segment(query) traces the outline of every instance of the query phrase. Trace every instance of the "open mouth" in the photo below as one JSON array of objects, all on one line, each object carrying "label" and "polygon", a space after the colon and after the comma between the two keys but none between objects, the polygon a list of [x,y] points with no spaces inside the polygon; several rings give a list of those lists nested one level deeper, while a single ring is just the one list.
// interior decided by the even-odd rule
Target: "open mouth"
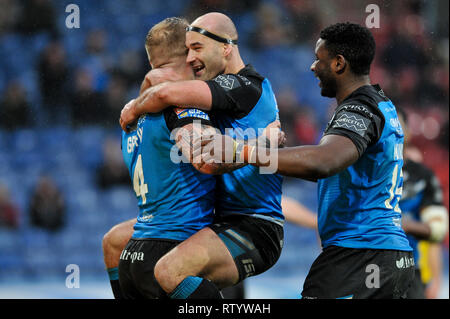
[{"label": "open mouth", "polygon": [[203,65],[196,65],[198,66],[194,66],[192,67],[195,75],[197,77],[201,75],[203,70],[206,67]]},{"label": "open mouth", "polygon": [[319,84],[319,87],[322,87],[322,83],[318,75],[316,74],[313,75],[319,80],[318,86]]}]

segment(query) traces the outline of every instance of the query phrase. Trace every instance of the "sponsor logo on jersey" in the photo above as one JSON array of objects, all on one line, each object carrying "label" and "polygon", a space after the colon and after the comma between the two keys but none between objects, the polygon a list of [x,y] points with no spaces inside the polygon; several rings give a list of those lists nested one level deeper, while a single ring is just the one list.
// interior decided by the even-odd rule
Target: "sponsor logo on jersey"
[{"label": "sponsor logo on jersey", "polygon": [[386,98],[386,96],[383,90],[381,88],[378,92],[378,94],[384,98]]},{"label": "sponsor logo on jersey", "polygon": [[343,107],[341,108],[347,111],[357,111],[362,112],[371,118],[373,118],[374,114],[368,110],[368,108],[363,105],[358,105],[351,104],[347,105],[341,106]]},{"label": "sponsor logo on jersey", "polygon": [[390,125],[396,130],[398,134],[403,134],[402,128],[400,123],[398,119],[399,118],[391,118],[390,121]]},{"label": "sponsor logo on jersey", "polygon": [[206,120],[210,120],[209,116],[204,112],[198,109],[182,109],[177,108],[175,111],[179,119],[190,117],[198,118]]},{"label": "sponsor logo on jersey", "polygon": [[350,115],[346,113],[344,113],[337,119],[336,120],[333,126],[335,128],[344,128],[348,129],[357,133],[363,132],[368,129],[367,128],[366,120],[362,117],[357,115]]},{"label": "sponsor logo on jersey", "polygon": [[174,108],[175,113],[178,115],[186,110],[185,108],[181,108],[177,107],[178,108]]},{"label": "sponsor logo on jersey", "polygon": [[131,263],[133,263],[136,261],[144,261],[144,252],[132,252],[125,249],[124,249],[121,254],[120,257],[121,260],[131,260]]},{"label": "sponsor logo on jersey", "polygon": [[213,80],[216,82],[223,88],[226,90],[231,90],[240,86],[240,84],[236,77],[232,75],[219,75]]},{"label": "sponsor logo on jersey", "polygon": [[151,221],[154,217],[154,215],[147,212],[143,212],[141,217],[140,215],[138,218],[138,220],[139,222],[144,223]]},{"label": "sponsor logo on jersey", "polygon": [[251,82],[245,77],[238,74],[236,75],[243,81],[246,86],[247,84],[247,86],[251,84]]}]

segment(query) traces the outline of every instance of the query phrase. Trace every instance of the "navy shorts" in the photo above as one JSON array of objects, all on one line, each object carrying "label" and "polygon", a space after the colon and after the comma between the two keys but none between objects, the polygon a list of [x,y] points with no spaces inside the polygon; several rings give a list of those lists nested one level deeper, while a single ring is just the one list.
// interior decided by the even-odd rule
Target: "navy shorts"
[{"label": "navy shorts", "polygon": [[159,239],[134,239],[132,238],[121,253],[119,265],[119,281],[122,292],[125,299],[145,299],[168,298],[164,290],[160,287],[154,275],[154,268],[159,259],[180,243],[179,241]]},{"label": "navy shorts", "polygon": [[220,237],[227,247],[235,262],[239,273],[239,282],[248,277],[263,273],[274,265],[280,256],[283,245],[284,232],[283,227],[276,223],[260,218],[243,215],[229,215],[217,217],[209,227]]},{"label": "navy shorts", "polygon": [[307,299],[393,299],[406,298],[406,294],[414,278],[414,260],[412,252],[395,250],[369,249],[359,249],[330,246],[325,248],[312,265],[304,283],[302,298]]}]

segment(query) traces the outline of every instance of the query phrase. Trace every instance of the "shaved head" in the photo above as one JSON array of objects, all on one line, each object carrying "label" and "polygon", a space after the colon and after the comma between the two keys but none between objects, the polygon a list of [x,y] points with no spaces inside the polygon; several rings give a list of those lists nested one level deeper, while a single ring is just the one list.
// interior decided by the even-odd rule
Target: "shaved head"
[{"label": "shaved head", "polygon": [[227,16],[221,13],[217,12],[213,12],[205,14],[199,17],[190,25],[202,28],[222,37],[235,40],[238,38],[237,30],[232,20]]},{"label": "shaved head", "polygon": [[211,12],[199,17],[187,28],[186,37],[186,46],[188,49],[188,55],[186,60],[192,67],[196,78],[202,80],[210,80],[220,74],[227,73],[236,73],[246,66],[240,56],[237,44],[238,34],[235,25],[229,17],[221,13],[215,12]]}]

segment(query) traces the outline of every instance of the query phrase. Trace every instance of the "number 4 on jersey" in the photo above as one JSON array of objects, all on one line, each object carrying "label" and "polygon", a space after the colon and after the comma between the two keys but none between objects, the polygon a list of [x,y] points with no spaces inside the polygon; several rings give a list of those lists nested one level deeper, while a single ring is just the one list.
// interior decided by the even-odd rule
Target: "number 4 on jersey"
[{"label": "number 4 on jersey", "polygon": [[144,176],[142,162],[142,158],[140,153],[139,155],[134,169],[133,182],[133,187],[135,192],[137,196],[142,198],[142,204],[146,204],[146,193],[148,192],[148,188],[147,184],[145,184],[144,180]]}]

